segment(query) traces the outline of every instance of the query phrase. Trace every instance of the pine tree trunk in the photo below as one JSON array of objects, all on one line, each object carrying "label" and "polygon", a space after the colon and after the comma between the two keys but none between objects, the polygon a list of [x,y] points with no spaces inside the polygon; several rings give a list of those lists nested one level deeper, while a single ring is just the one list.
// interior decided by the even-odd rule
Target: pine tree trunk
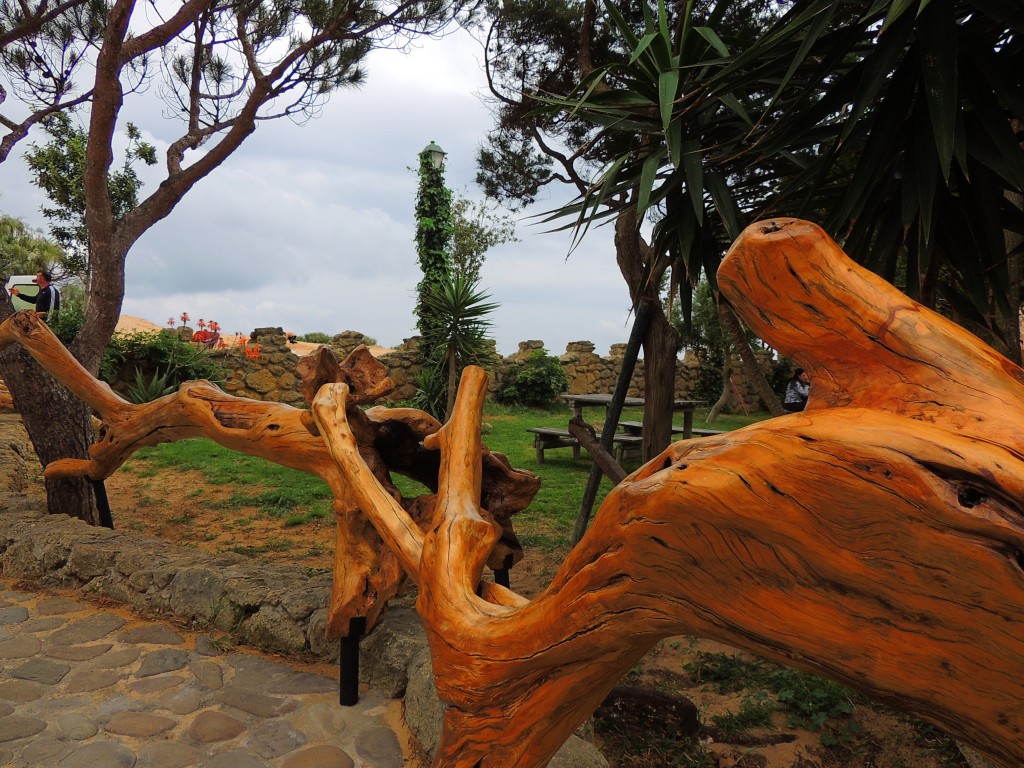
[{"label": "pine tree trunk", "polygon": [[[0,372],[8,386],[40,462],[45,467],[49,462],[63,458],[87,458],[87,449],[92,441],[89,413],[87,407],[45,371],[22,348],[12,347],[0,354]],[[100,525],[99,515],[95,505],[90,481],[84,479],[47,479],[45,483],[47,498],[47,509],[52,514],[64,514],[81,519],[92,525]]]}]

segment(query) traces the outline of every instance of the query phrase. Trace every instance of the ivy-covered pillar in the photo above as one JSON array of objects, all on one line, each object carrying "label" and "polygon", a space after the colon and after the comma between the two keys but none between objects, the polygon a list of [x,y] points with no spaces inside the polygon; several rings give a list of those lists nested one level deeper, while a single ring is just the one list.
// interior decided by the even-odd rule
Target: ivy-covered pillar
[{"label": "ivy-covered pillar", "polygon": [[453,234],[452,193],[445,185],[444,174],[444,152],[433,140],[419,155],[419,185],[416,204],[416,240],[418,259],[423,276],[417,287],[417,302],[416,306],[417,324],[421,339],[420,348],[423,360],[431,359],[433,350],[429,348],[429,340],[437,337],[437,333],[431,333],[437,322],[432,318],[425,299],[431,287],[443,284],[449,271],[450,245]]}]

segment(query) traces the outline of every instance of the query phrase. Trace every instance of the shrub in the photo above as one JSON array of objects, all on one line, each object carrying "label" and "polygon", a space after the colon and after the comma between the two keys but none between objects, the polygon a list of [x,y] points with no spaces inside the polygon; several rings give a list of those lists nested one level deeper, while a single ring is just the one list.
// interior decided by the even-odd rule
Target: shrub
[{"label": "shrub", "polygon": [[183,381],[202,379],[217,381],[223,378],[221,370],[208,356],[206,352],[178,338],[175,334],[159,332],[139,332],[130,334],[116,334],[109,343],[100,366],[100,378],[112,384],[120,380],[146,384],[143,388],[147,391],[156,386],[154,379],[160,379],[164,390],[174,390]]},{"label": "shrub", "polygon": [[178,386],[169,382],[174,374],[172,369],[162,372],[158,367],[149,379],[144,377],[140,369],[136,368],[134,374],[134,382],[127,387],[127,396],[130,402],[138,404],[146,403],[159,398],[176,390]]},{"label": "shrub", "polygon": [[323,344],[330,344],[332,337],[324,332],[309,332],[298,337],[298,340],[306,343]]},{"label": "shrub", "polygon": [[414,380],[416,390],[411,400],[412,407],[422,410],[439,420],[443,421],[445,416],[444,411],[446,403],[446,388],[447,380],[442,370],[435,365],[428,364],[417,374]]},{"label": "shrub", "polygon": [[61,342],[66,346],[71,343],[80,330],[84,323],[84,309],[81,303],[63,304],[50,324],[51,329]]},{"label": "shrub", "polygon": [[568,389],[568,379],[558,359],[550,355],[544,350],[535,350],[527,361],[511,368],[498,395],[499,402],[511,405],[534,406],[546,406],[551,404],[559,394]]}]

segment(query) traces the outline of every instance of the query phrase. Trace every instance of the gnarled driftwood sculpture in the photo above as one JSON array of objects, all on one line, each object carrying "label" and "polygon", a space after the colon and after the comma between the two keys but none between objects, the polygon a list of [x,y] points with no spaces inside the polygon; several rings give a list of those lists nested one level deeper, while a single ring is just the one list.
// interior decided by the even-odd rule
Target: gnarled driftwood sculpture
[{"label": "gnarled driftwood sculpture", "polygon": [[[817,227],[795,219],[752,225],[734,245],[718,273],[722,290],[761,336],[812,374],[809,409],[720,436],[677,443],[621,482],[607,497],[589,530],[545,591],[532,601],[480,578],[507,531],[495,509],[514,510],[528,497],[527,482],[511,471],[498,486],[515,490],[488,492],[488,473],[505,464],[480,446],[480,419],[487,384],[482,370],[466,369],[452,421],[440,429],[392,426],[411,433],[403,451],[376,451],[374,417],[352,406],[353,390],[328,375],[312,401],[314,422],[270,404],[245,405],[205,384],[186,384],[178,394],[135,411],[57,357],[45,330],[16,315],[14,329],[0,326],[0,345],[17,339],[104,417],[108,429],[91,462],[65,463],[50,469],[105,477],[134,446],[201,432],[238,449],[322,473],[335,493],[347,535],[368,539],[352,522],[365,515],[405,571],[420,584],[418,608],[428,631],[438,689],[449,705],[434,766],[500,768],[542,766],[630,667],[661,638],[684,633],[718,639],[775,660],[818,672],[940,725],[1006,767],[1024,764],[1024,385],[1024,373],[964,330],[916,304],[854,263]],[[438,471],[437,497],[425,506],[402,504],[382,471],[399,455]]]},{"label": "gnarled driftwood sculpture", "polygon": [[[186,382],[174,393],[142,405],[129,403],[87,372],[33,312],[19,312],[0,325],[0,347],[19,341],[35,359],[97,413],[101,421],[99,439],[90,449],[90,459],[63,459],[45,467],[46,476],[82,476],[95,480],[107,478],[135,451],[146,446],[202,435],[234,450],[320,476],[333,493],[337,527],[332,596],[329,604],[327,634],[334,639],[348,635],[351,618],[365,617],[367,630],[372,629],[387,601],[399,591],[405,575],[393,553],[385,547],[367,518],[360,512],[349,492],[349,485],[316,433],[310,412],[279,403],[256,401],[229,395],[207,381]],[[434,509],[434,494],[404,500],[391,481],[391,472],[403,474],[436,491],[440,456],[422,446],[423,439],[441,426],[434,418],[416,409],[375,407],[365,411],[359,408],[392,390],[384,366],[361,345],[340,363],[326,346],[299,362],[301,389],[309,398],[326,382],[345,383],[349,391],[349,426],[356,435],[364,463],[388,492],[401,501],[414,521],[430,520]],[[520,560],[523,555],[509,518],[527,506],[540,486],[534,474],[512,469],[504,456],[484,451],[485,480],[481,498],[502,532],[500,545],[490,554],[489,565],[498,570]]]},{"label": "gnarled driftwood sculpture", "polygon": [[421,529],[365,471],[345,420],[345,388],[325,387],[313,402],[314,415],[357,500],[421,588],[418,609],[428,629],[437,686],[449,705],[434,766],[541,767],[617,681],[659,639],[680,633],[715,638],[775,660],[820,673],[944,727],[1007,767],[1024,764],[1024,444],[1024,373],[968,333],[915,303],[852,262],[815,226],[792,219],[748,227],[723,263],[718,282],[759,334],[812,373],[812,396],[808,410],[717,437],[677,443],[616,486],[548,589],[531,602],[479,579],[497,532],[475,502],[481,475],[477,439],[485,382],[480,370],[466,372],[453,421],[427,439],[440,447],[443,459],[437,517],[428,532]]}]

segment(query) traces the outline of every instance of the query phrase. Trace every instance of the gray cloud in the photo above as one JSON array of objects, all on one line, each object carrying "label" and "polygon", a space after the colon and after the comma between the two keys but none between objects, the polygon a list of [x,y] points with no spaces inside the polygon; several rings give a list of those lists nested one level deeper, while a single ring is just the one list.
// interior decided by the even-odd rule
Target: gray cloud
[{"label": "gray cloud", "polygon": [[[484,86],[475,43],[459,35],[439,41],[425,41],[408,55],[386,50],[372,54],[366,86],[334,95],[319,118],[299,126],[286,121],[264,123],[235,155],[188,194],[172,214],[142,237],[129,255],[124,312],[160,323],[185,311],[193,318],[215,319],[229,332],[277,325],[294,332],[359,330],[390,346],[415,333],[414,293],[419,274],[413,241],[417,153],[432,139],[447,149],[446,178],[449,187],[475,196],[473,155],[491,123],[488,111],[475,95]],[[570,236],[526,224],[519,229],[520,242],[505,245],[489,253],[482,274],[484,287],[501,306],[492,318],[500,352],[514,352],[518,341],[541,338],[558,355],[569,341],[590,339],[601,353],[629,336],[628,294],[616,267],[609,228],[595,229],[567,260]],[[19,158],[0,165],[0,209],[46,229],[38,207],[43,201]],[[129,116],[160,149],[175,138],[175,124],[160,117],[165,108],[150,92],[133,105]],[[159,169],[142,174],[149,188],[159,182]]]}]

